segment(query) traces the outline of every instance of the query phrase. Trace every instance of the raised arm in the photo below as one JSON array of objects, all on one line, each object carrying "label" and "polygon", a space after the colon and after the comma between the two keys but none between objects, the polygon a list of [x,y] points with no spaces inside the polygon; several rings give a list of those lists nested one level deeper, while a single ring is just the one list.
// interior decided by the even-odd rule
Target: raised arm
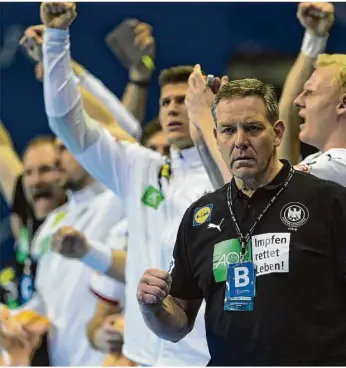
[{"label": "raised arm", "polygon": [[129,82],[126,87],[122,98],[122,102],[131,113],[135,116],[138,121],[143,122],[145,115],[148,95],[148,91],[152,75],[154,68],[153,61],[155,57],[155,39],[152,34],[152,27],[148,24],[141,22],[135,25],[133,30],[136,36],[134,42],[135,46],[142,52],[146,54],[147,58],[146,57],[147,62],[145,64],[141,61],[139,65],[131,65],[129,71]]},{"label": "raised arm", "polygon": [[[300,155],[299,126],[302,121],[298,114],[298,110],[294,103],[294,101],[303,90],[304,83],[306,82],[312,73],[314,67],[314,63],[320,53],[323,53],[328,39],[328,33],[334,22],[334,6],[330,3],[300,3],[298,6],[297,17],[302,26],[306,29],[300,52],[296,61],[287,76],[279,103],[280,119],[284,121],[286,127],[283,140],[278,150],[279,157],[287,159],[293,164],[298,163]],[[321,14],[321,17],[313,16],[313,14]]]},{"label": "raised arm", "polygon": [[13,200],[15,185],[17,181],[19,176],[23,170],[23,165],[19,157],[15,151],[13,145],[11,138],[3,123],[0,121],[0,188],[3,195],[8,205],[11,206]]},{"label": "raised arm", "polygon": [[[102,81],[97,78],[75,61],[72,62],[73,69],[79,80],[81,86],[103,103],[103,104],[111,114],[116,123],[130,135],[138,140],[140,139],[142,131],[140,123],[119,99],[106,87]],[[137,103],[146,105],[146,100],[141,102],[135,94],[130,93],[130,98],[136,99]]]},{"label": "raised arm", "polygon": [[124,196],[130,187],[128,182],[131,165],[139,161],[132,160],[132,156],[140,156],[142,160],[146,152],[137,153],[142,149],[136,144],[116,141],[99,123],[89,117],[85,110],[72,68],[70,52],[70,45],[68,28],[76,16],[75,3],[60,3],[52,10],[52,3],[41,3],[41,17],[46,28],[43,47],[44,79],[44,94],[46,111],[50,127],[63,142],[81,164],[92,174],[94,178],[102,182],[120,196]]},{"label": "raised arm", "polygon": [[[201,156],[204,165],[214,187],[216,189],[224,185],[224,183],[229,182],[231,178],[229,171],[218,149],[214,133],[215,123],[211,111],[212,103],[214,99],[214,93],[207,86],[205,77],[202,74],[200,65],[198,63],[194,68],[194,70],[189,79],[189,87],[187,93],[185,102],[187,107],[190,124],[190,131],[195,144]],[[226,83],[229,79],[223,76],[222,83]]]}]

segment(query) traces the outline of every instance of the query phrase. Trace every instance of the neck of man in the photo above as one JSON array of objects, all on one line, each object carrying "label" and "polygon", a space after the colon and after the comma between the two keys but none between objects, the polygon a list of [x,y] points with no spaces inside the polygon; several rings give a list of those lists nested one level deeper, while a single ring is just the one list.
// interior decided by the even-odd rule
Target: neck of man
[{"label": "neck of man", "polygon": [[341,121],[338,125],[332,132],[321,147],[320,149],[323,153],[331,149],[335,148],[339,148],[346,149],[346,121]]},{"label": "neck of man", "polygon": [[179,140],[172,142],[174,141],[170,142],[171,147],[172,146],[175,146],[178,150],[182,150],[187,149],[194,147],[194,143],[190,137],[189,138],[185,137],[187,138]]},{"label": "neck of man", "polygon": [[78,192],[84,189],[90,185],[95,182],[95,179],[91,176],[88,174],[79,182],[78,182],[74,188],[70,188],[71,191],[75,193],[76,192]]},{"label": "neck of man", "polygon": [[272,181],[279,172],[283,165],[281,161],[275,156],[271,160],[265,170],[260,176],[252,178],[242,179],[238,178],[234,176],[235,182],[237,187],[246,195],[250,197],[254,194],[257,189],[266,185]]}]

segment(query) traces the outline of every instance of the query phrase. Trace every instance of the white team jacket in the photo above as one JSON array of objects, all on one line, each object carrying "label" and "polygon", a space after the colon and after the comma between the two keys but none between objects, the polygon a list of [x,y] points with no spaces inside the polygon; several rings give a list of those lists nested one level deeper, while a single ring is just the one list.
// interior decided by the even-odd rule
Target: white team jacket
[{"label": "white team jacket", "polygon": [[[194,330],[182,341],[175,344],[158,339],[146,326],[140,313],[136,298],[137,285],[144,271],[149,268],[168,268],[172,253],[179,223],[187,207],[206,192],[213,189],[195,148],[188,149],[181,152],[172,152],[172,168],[173,174],[169,181],[164,176],[159,184],[158,176],[165,159],[157,153],[135,144],[115,141],[108,132],[87,116],[83,109],[80,95],[74,79],[70,63],[68,31],[47,29],[43,47],[45,75],[44,82],[45,105],[51,129],[59,136],[81,164],[96,178],[117,194],[122,199],[128,220],[129,232],[126,275],[125,341],[124,354],[130,359],[141,364],[152,365],[206,365],[209,359],[209,354],[206,342],[204,322],[204,304],[199,314]],[[164,199],[156,209],[143,203],[144,194],[149,192],[153,202],[163,194]]]},{"label": "white team jacket", "polygon": [[[51,236],[62,226],[69,225],[83,232],[88,239],[104,243],[116,249],[118,247],[112,234],[118,223],[124,217],[120,199],[100,183],[95,182],[79,192],[69,195],[69,199],[66,205],[51,212],[36,234],[33,241],[33,254],[45,253],[39,258],[36,279],[36,291],[31,301],[30,301],[20,309],[34,309],[48,318],[52,324],[48,339],[48,349],[52,366],[94,366],[101,365],[105,354],[95,351],[91,346],[86,335],[86,327],[95,310],[97,299],[90,291],[90,282],[95,272],[78,260],[68,259],[49,250]],[[124,301],[124,284],[118,283],[116,299],[123,305]],[[121,249],[123,244],[119,244]]]}]

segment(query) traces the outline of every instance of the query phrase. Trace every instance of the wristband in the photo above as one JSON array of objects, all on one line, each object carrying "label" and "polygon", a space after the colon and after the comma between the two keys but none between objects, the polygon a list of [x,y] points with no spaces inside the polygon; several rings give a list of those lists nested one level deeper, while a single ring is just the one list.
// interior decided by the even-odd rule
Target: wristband
[{"label": "wristband", "polygon": [[311,59],[315,59],[319,56],[318,55],[324,52],[329,35],[329,34],[323,37],[318,37],[306,31],[303,40],[301,48],[301,53],[311,58]]},{"label": "wristband", "polygon": [[150,81],[137,81],[130,79],[129,82],[130,83],[139,87],[144,88],[148,88],[150,84]]},{"label": "wristband", "polygon": [[89,250],[85,256],[80,259],[83,263],[95,270],[101,273],[105,273],[111,266],[112,262],[112,250],[110,247],[94,242],[89,243]]}]

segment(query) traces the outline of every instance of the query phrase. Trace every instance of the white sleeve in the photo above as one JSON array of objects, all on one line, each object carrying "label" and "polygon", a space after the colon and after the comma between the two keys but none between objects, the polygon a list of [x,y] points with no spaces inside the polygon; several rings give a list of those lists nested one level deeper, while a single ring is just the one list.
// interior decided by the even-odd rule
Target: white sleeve
[{"label": "white sleeve", "polygon": [[[156,153],[135,144],[117,141],[98,123],[89,117],[83,108],[82,99],[72,69],[70,51],[69,30],[46,29],[43,46],[44,80],[44,93],[45,107],[50,127],[55,134],[62,140],[68,149],[91,175],[121,196],[126,196],[127,191],[132,189],[129,180],[131,171],[137,172],[132,174],[142,175],[137,171],[139,161],[142,166],[142,170],[146,170],[153,158],[157,162],[161,161]],[[136,170],[133,170],[133,165],[136,165]]]},{"label": "white sleeve", "polygon": [[98,298],[111,304],[119,305],[122,308],[124,308],[125,302],[125,284],[111,278],[106,275],[95,272],[91,278],[90,287],[91,292]]},{"label": "white sleeve", "polygon": [[81,85],[104,104],[122,128],[128,133],[132,136],[139,140],[141,136],[142,132],[141,124],[126,108],[116,95],[111,92],[101,81],[89,72],[86,71],[81,75],[79,77],[80,86]]},{"label": "white sleeve", "polygon": [[[90,285],[90,288],[94,295],[103,300],[110,303],[115,304],[119,304],[123,308],[125,304],[125,284],[119,281],[113,279],[103,274],[95,272],[92,277]],[[122,220],[115,226],[110,233],[107,243],[113,249],[121,250],[125,250],[127,246],[128,230],[128,225],[127,220]]]},{"label": "white sleeve", "polygon": [[341,185],[346,186],[346,149],[333,149],[319,155],[315,154],[307,157],[303,162],[297,165],[297,168],[302,171],[304,171],[322,179],[327,180],[333,181]]}]

